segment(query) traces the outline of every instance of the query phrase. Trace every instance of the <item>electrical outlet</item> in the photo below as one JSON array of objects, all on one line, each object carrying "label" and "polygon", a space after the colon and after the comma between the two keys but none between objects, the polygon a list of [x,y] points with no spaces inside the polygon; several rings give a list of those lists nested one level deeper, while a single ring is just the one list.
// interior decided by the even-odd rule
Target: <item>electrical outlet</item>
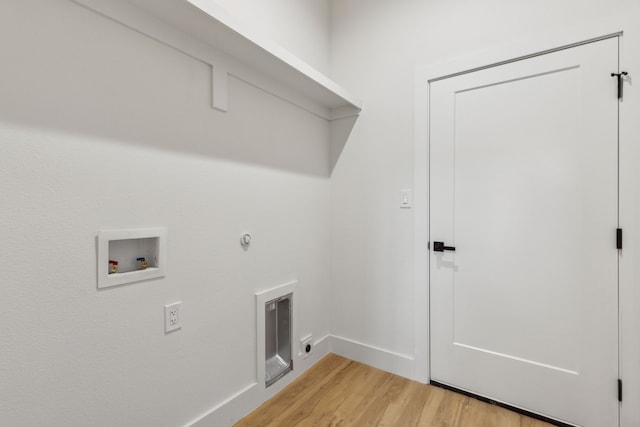
[{"label": "electrical outlet", "polygon": [[165,331],[166,333],[182,328],[181,310],[181,306],[182,302],[177,302],[169,305],[165,305]]},{"label": "electrical outlet", "polygon": [[300,352],[303,358],[307,358],[312,352],[313,348],[313,338],[311,334],[310,334],[299,340],[301,341],[300,342]]}]

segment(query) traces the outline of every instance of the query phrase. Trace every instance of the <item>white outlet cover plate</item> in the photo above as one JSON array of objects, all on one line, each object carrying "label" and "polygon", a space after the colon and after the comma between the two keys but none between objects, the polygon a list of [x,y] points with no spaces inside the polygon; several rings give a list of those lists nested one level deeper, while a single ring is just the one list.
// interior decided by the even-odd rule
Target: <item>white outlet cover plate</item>
[{"label": "white outlet cover plate", "polygon": [[166,333],[174,331],[182,327],[182,319],[181,308],[182,302],[177,302],[165,306],[165,331]]},{"label": "white outlet cover plate", "polygon": [[[303,358],[306,358],[313,353],[313,341],[312,343],[313,338],[312,335],[308,335],[300,339],[300,353]],[[311,350],[308,352],[306,352],[306,347],[307,343],[311,345]]]}]

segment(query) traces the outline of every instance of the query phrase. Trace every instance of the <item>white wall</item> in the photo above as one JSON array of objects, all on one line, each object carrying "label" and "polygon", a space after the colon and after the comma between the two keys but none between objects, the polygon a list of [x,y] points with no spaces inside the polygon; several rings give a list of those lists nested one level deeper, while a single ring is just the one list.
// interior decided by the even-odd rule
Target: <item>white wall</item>
[{"label": "white wall", "polygon": [[214,0],[230,13],[246,23],[320,71],[327,75],[329,74],[330,11],[330,0]]},{"label": "white wall", "polygon": [[[0,324],[0,424],[20,426],[183,426],[256,380],[255,292],[298,279],[299,333],[323,337],[329,329],[323,309],[329,264],[329,126],[324,120],[232,78],[230,84],[230,112],[224,113],[211,109],[210,67],[69,1],[65,0],[29,0],[0,3],[0,50],[3,59],[0,86],[0,299],[4,307]],[[168,272],[166,278],[97,291],[96,285],[96,237],[98,229],[131,228],[162,225],[168,228]],[[165,336],[163,305],[179,300],[183,302],[183,329]],[[242,251],[238,237],[247,230],[254,235],[250,250]]]},{"label": "white wall", "polygon": [[[210,109],[210,67],[65,0],[0,2],[0,50],[3,62],[0,83],[0,284],[0,299],[6,307],[0,327],[0,413],[6,425],[133,425],[176,426],[188,423],[255,381],[255,329],[254,292],[299,278],[300,333],[334,334],[333,342],[346,352],[384,354],[381,364],[392,370],[399,360],[404,368],[414,354],[413,211],[399,209],[399,190],[413,186],[413,77],[414,67],[487,47],[549,28],[613,13],[637,2],[632,0],[514,2],[333,0],[330,59],[327,1],[218,1],[233,14],[261,28],[268,36],[365,98],[364,110],[329,180],[328,123],[232,77],[228,114]],[[169,233],[168,276],[163,279],[96,291],[95,235],[99,228],[167,226]],[[184,329],[166,336],[163,331],[163,304],[183,300]],[[255,235],[250,251],[242,252],[237,239],[246,229]],[[323,315],[331,307],[331,321]]]},{"label": "white wall", "polygon": [[[511,2],[506,0],[474,1],[407,0],[400,2],[377,0],[333,0],[332,5],[332,32],[331,61],[332,77],[363,97],[364,109],[332,174],[331,183],[332,245],[332,287],[340,296],[333,305],[331,332],[343,339],[363,343],[392,355],[398,362],[415,356],[415,347],[424,347],[414,336],[414,305],[426,311],[427,299],[414,301],[413,211],[399,208],[399,190],[413,187],[414,161],[414,76],[417,66],[437,63],[462,55],[496,47],[553,28],[560,28],[618,13],[637,5],[633,0],[600,1],[585,2],[578,0],[560,2],[548,0]],[[394,362],[387,362],[380,367],[395,370]],[[426,370],[422,367],[416,367],[415,372]]]}]

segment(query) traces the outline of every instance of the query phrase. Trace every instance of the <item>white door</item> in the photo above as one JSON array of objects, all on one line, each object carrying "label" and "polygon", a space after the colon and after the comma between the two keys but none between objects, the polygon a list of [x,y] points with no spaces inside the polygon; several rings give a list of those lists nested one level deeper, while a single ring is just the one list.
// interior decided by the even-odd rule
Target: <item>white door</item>
[{"label": "white door", "polygon": [[[617,380],[618,376],[618,252],[616,248],[616,230],[618,222],[617,80],[610,75],[618,69],[618,38],[612,38],[430,83],[430,249],[431,376],[433,380],[574,425],[597,427],[618,426]],[[456,250],[434,251],[435,241]]]}]

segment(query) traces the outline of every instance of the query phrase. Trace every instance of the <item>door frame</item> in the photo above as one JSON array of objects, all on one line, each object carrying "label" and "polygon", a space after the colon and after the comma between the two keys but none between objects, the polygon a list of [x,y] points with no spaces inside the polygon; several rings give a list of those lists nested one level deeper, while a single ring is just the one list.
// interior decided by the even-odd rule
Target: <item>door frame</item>
[{"label": "door frame", "polygon": [[461,73],[465,73],[610,37],[620,36],[619,69],[629,72],[630,81],[625,84],[625,97],[619,105],[619,146],[620,154],[619,177],[619,222],[624,231],[624,244],[619,265],[619,369],[624,386],[623,399],[620,409],[620,427],[631,427],[640,424],[640,408],[632,403],[640,400],[640,367],[634,361],[640,360],[640,308],[633,301],[640,301],[640,265],[640,234],[640,184],[634,188],[634,183],[640,183],[640,130],[640,123],[634,123],[633,117],[640,117],[640,92],[634,93],[632,84],[634,77],[640,82],[640,56],[634,57],[633,52],[640,52],[640,28],[634,28],[640,20],[640,6],[624,13],[574,27],[546,33],[454,59],[417,68],[415,74],[414,109],[415,113],[414,130],[414,379],[427,384],[430,380],[429,359],[430,343],[429,278],[429,192],[429,82]]}]

